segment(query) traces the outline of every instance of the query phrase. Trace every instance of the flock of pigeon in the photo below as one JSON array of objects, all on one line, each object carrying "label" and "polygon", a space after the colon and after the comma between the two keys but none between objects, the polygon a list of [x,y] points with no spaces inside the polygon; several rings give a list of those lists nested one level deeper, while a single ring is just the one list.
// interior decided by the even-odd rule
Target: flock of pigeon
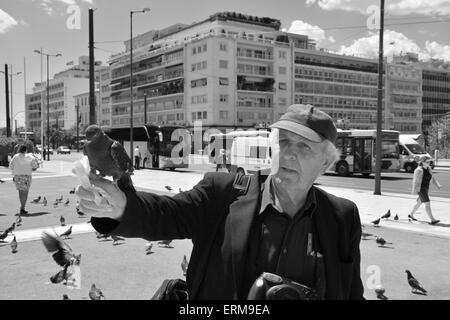
[{"label": "flock of pigeon", "polygon": [[[65,231],[59,234],[53,234],[43,230],[41,237],[42,241],[47,251],[51,253],[54,260],[62,269],[49,278],[52,283],[67,283],[72,274],[70,272],[72,266],[80,266],[81,258],[81,254],[75,254],[71,248],[64,240],[70,239],[72,232],[72,226],[69,226]],[[4,241],[9,234],[14,235],[14,237],[10,244],[12,253],[18,253],[17,249],[18,245],[14,231],[16,227],[21,226],[22,218],[20,213],[15,221],[11,226],[0,233],[0,241]],[[124,238],[114,235],[107,235],[96,232],[97,239],[109,240],[110,236],[113,241],[112,245],[118,245],[124,242]],[[99,300],[106,299],[101,290],[92,284],[89,293],[90,300]],[[67,207],[70,203],[69,197],[63,204],[64,195],[62,195],[54,201],[53,206],[55,208],[62,204]],[[48,205],[48,200],[44,197],[39,196],[31,201],[32,204],[39,204]],[[180,265],[185,277],[188,266],[188,261],[185,254]],[[162,240],[157,243],[159,247],[172,248],[171,244],[172,240]],[[148,255],[153,253],[152,248],[154,243],[148,242],[145,246],[145,253]],[[86,215],[79,208],[79,204],[77,201],[76,210],[77,214],[80,218]],[[60,224],[62,227],[66,226],[64,215],[60,215]],[[67,294],[63,294],[63,300],[70,300]],[[75,188],[69,191],[69,194],[75,194]]]},{"label": "flock of pigeon", "polygon": [[[409,270],[404,270],[407,275],[407,279],[408,283],[412,289],[412,293],[420,293],[426,295],[428,292],[423,287],[420,283],[412,274]],[[391,242],[387,242],[384,238],[362,231],[361,240],[369,240],[368,237],[375,237],[375,242],[381,247],[385,247],[386,244],[394,244]],[[375,220],[370,222],[376,227],[379,227],[380,222],[384,219],[388,219],[391,217],[391,213],[390,208],[385,214]],[[375,288],[375,292],[377,296],[377,298],[383,300],[389,299],[384,295],[385,291],[384,287],[380,285]],[[397,214],[396,214],[393,219],[398,222],[399,218]]]}]

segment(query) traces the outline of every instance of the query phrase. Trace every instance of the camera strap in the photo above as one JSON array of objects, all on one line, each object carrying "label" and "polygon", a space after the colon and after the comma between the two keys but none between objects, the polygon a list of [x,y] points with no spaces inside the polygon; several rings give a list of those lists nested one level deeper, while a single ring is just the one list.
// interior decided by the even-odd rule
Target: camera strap
[{"label": "camera strap", "polygon": [[[311,239],[312,241],[312,250],[311,255],[313,256],[314,266],[313,265],[314,270],[315,288],[318,294],[323,301],[325,299],[326,285],[326,276],[325,271],[324,258],[322,252],[317,230],[315,223],[315,218],[314,220],[310,214],[310,218],[312,233]],[[309,244],[309,240],[310,234],[308,234],[308,246]]]}]

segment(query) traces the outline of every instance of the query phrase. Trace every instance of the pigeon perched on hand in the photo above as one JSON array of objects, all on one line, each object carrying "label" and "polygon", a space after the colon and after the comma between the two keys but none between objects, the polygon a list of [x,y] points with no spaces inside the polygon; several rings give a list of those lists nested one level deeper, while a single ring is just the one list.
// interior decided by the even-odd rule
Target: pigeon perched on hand
[{"label": "pigeon perched on hand", "polygon": [[117,182],[118,187],[124,190],[128,190],[135,191],[130,175],[134,170],[133,163],[123,147],[119,142],[108,137],[98,125],[90,125],[85,132],[86,138],[88,141],[84,146],[84,154],[87,155],[91,169],[91,172],[95,174],[97,170],[102,176],[112,176],[114,181]]},{"label": "pigeon perched on hand", "polygon": [[10,244],[12,252],[12,253],[16,253],[17,251],[17,246],[18,248],[16,237],[15,235],[14,237]]},{"label": "pigeon perched on hand", "polygon": [[405,270],[405,271],[407,274],[407,278],[408,282],[412,289],[413,294],[414,293],[418,291],[422,292],[422,293],[426,294],[427,292],[422,286],[417,279],[415,279],[409,270]]},{"label": "pigeon perched on hand", "polygon": [[101,300],[103,296],[104,300],[105,298],[101,290],[94,285],[96,284],[93,283],[89,292],[89,296],[91,300]]},{"label": "pigeon perched on hand", "polygon": [[60,237],[66,237],[66,239],[69,238],[69,237],[72,232],[72,226],[70,226],[67,230],[60,235]]},{"label": "pigeon perched on hand", "polygon": [[43,243],[46,248],[48,252],[53,253],[52,256],[54,260],[59,266],[63,267],[63,269],[53,276],[50,279],[52,283],[58,283],[63,280],[67,280],[68,276],[67,271],[68,267],[72,264],[80,264],[81,254],[75,255],[69,245],[62,240],[60,236],[51,234],[45,231],[44,231],[41,236]]},{"label": "pigeon perched on hand", "polygon": [[386,219],[390,217],[391,215],[391,213],[390,208],[387,213],[382,216],[381,219]]}]

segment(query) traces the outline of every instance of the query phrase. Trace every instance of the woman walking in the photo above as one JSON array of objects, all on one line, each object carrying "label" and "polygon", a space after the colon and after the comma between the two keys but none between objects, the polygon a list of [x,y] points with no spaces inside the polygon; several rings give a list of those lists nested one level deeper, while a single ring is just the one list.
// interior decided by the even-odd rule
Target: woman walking
[{"label": "woman walking", "polygon": [[29,189],[31,185],[32,178],[31,176],[33,171],[37,169],[39,165],[36,159],[30,154],[26,153],[27,149],[26,145],[20,145],[18,149],[18,153],[13,157],[10,163],[9,167],[12,171],[13,176],[13,180],[19,193],[19,197],[21,205],[20,210],[20,214],[26,214],[29,212],[25,210],[25,207],[28,196]]},{"label": "woman walking", "polygon": [[412,192],[414,194],[418,194],[417,202],[408,216],[408,218],[412,220],[417,221],[414,217],[415,213],[422,203],[426,204],[425,205],[426,212],[429,217],[431,221],[430,224],[434,225],[440,222],[440,220],[435,219],[432,214],[430,203],[430,200],[428,194],[430,182],[431,181],[436,185],[438,189],[441,189],[441,186],[437,180],[433,175],[430,166],[430,157],[423,157],[419,160],[419,164],[414,173]]}]

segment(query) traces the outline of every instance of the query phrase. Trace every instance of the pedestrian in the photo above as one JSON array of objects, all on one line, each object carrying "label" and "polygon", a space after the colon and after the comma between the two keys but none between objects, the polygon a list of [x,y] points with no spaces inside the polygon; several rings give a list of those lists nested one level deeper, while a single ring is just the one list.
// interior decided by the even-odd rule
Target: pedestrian
[{"label": "pedestrian", "polygon": [[23,144],[18,147],[18,153],[13,156],[10,163],[9,167],[12,171],[13,176],[13,180],[19,193],[20,207],[20,214],[26,214],[29,212],[25,210],[26,203],[28,198],[28,195],[32,180],[32,171],[35,171],[39,166],[37,159],[31,154],[27,153],[27,146]]},{"label": "pedestrian", "polygon": [[417,221],[414,217],[415,213],[423,202],[425,205],[426,212],[430,220],[430,224],[434,225],[440,222],[440,220],[438,220],[433,217],[430,203],[430,199],[428,194],[429,190],[430,182],[431,181],[435,184],[438,189],[441,189],[441,185],[433,175],[430,165],[431,157],[425,156],[419,159],[419,164],[414,173],[412,188],[412,194],[418,194],[417,201],[408,217],[408,218],[412,220]]},{"label": "pedestrian", "polygon": [[[228,165],[229,161],[229,160],[227,156],[227,153],[225,149],[221,148],[219,154],[216,161],[217,161],[216,166],[216,173],[217,171],[218,173],[219,169],[226,168],[229,173]],[[219,170],[221,171],[223,170]]]},{"label": "pedestrian", "polygon": [[139,170],[140,166],[141,153],[139,147],[140,146],[136,146],[136,148],[134,150],[135,165],[135,169],[138,170]]},{"label": "pedestrian", "polygon": [[[271,126],[272,167],[269,174],[259,171],[254,175],[241,175],[210,171],[193,189],[173,196],[162,196],[152,193],[123,191],[110,181],[97,175],[90,174],[91,182],[104,190],[105,198],[110,202],[98,205],[94,203],[91,191],[80,186],[76,189],[82,211],[94,215],[91,219],[92,226],[100,233],[142,238],[151,241],[171,239],[192,239],[193,245],[186,281],[189,298],[194,300],[215,299],[241,299],[254,298],[254,289],[268,289],[258,285],[263,272],[272,273],[284,278],[286,283],[294,281],[308,287],[311,299],[364,299],[360,270],[360,252],[361,224],[358,209],[352,201],[332,195],[313,185],[314,181],[339,159],[334,143],[338,133],[331,117],[313,106],[296,104],[289,107],[286,113]],[[283,290],[275,291],[282,295],[287,287],[294,290],[292,285],[287,285]]]}]

